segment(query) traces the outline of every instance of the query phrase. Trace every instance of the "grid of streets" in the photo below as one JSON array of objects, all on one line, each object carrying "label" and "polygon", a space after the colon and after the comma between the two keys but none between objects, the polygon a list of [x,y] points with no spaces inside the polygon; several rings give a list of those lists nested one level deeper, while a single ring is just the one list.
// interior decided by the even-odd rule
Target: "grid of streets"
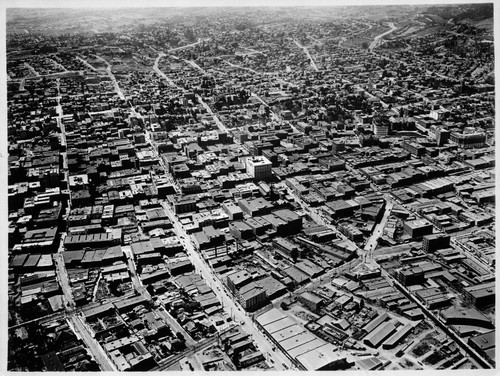
[{"label": "grid of streets", "polygon": [[8,206],[8,371],[312,370],[419,370],[493,368],[495,364],[495,193],[493,4],[452,5],[265,8],[58,9],[7,9]]}]

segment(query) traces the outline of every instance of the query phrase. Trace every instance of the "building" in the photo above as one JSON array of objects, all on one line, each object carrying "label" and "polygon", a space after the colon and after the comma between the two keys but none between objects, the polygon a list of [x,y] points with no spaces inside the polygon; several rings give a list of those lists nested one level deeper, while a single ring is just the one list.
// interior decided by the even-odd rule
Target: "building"
[{"label": "building", "polygon": [[[181,214],[197,210],[197,205],[195,200],[189,197],[175,196],[174,196],[172,200],[172,204],[175,214]],[[173,196],[168,196],[169,198]]]},{"label": "building", "polygon": [[428,288],[424,289],[415,291],[415,296],[425,304],[427,308],[431,309],[435,309],[444,307],[449,305],[451,299],[446,292],[445,292],[440,288]]},{"label": "building", "polygon": [[326,342],[320,338],[309,332],[302,326],[297,324],[275,307],[255,317],[255,324],[293,363],[297,367],[301,370],[332,370],[349,368],[345,357],[339,354],[338,347]]},{"label": "building", "polygon": [[486,357],[490,364],[495,365],[495,329],[486,333],[480,334],[476,336],[469,338],[468,343],[471,347],[475,349],[478,353]]},{"label": "building", "polygon": [[263,306],[268,302],[268,298],[265,289],[254,282],[250,282],[250,283],[242,287],[236,292],[236,296],[239,302],[244,309],[248,311],[253,311]]},{"label": "building", "polygon": [[231,221],[243,219],[243,212],[241,208],[235,203],[231,201],[227,201],[222,204],[222,208],[226,213]]},{"label": "building", "polygon": [[419,239],[426,235],[432,234],[433,228],[432,223],[427,220],[423,219],[416,219],[418,220],[409,221],[405,222],[403,228],[404,232],[414,239]]},{"label": "building", "polygon": [[368,334],[364,339],[364,343],[374,348],[378,347],[388,338],[393,335],[396,331],[396,324],[392,321],[388,321],[390,322],[385,323],[377,328],[373,331]]},{"label": "building", "polygon": [[302,218],[298,215],[292,211],[288,209],[280,209],[282,210],[277,210],[272,213],[282,220],[286,222],[286,230],[287,235],[296,234],[302,230]]},{"label": "building", "polygon": [[419,267],[413,267],[411,268],[404,268],[396,270],[395,274],[397,279],[402,285],[407,286],[418,284],[422,284],[425,280],[424,275],[424,271]]},{"label": "building", "polygon": [[373,133],[377,136],[388,136],[391,130],[391,124],[387,116],[383,114],[378,114],[372,119]]},{"label": "building", "polygon": [[242,240],[246,240],[250,239],[254,237],[254,233],[251,227],[243,221],[235,221],[229,223],[229,233],[235,238],[241,241]]},{"label": "building", "polygon": [[302,253],[302,248],[297,245],[283,238],[279,237],[274,240],[273,242],[276,252],[280,253],[284,257],[292,261],[297,258],[301,257]]},{"label": "building", "polygon": [[447,143],[450,138],[450,131],[449,131],[445,129],[439,129],[439,128],[435,130],[435,134],[437,146],[442,146]]},{"label": "building", "polygon": [[452,132],[450,135],[450,141],[454,142],[461,148],[478,148],[486,146],[486,134],[481,132],[465,133],[460,133]]},{"label": "building", "polygon": [[227,276],[226,283],[230,291],[234,294],[240,289],[244,286],[250,283],[253,279],[251,275],[245,270],[241,270],[243,271],[238,271],[231,274]]},{"label": "building", "polygon": [[422,249],[427,253],[431,252],[435,252],[436,250],[448,248],[450,245],[450,236],[446,234],[433,234],[429,235],[425,235],[423,238]]},{"label": "building", "polygon": [[404,143],[403,141],[403,150],[407,151],[411,154],[416,157],[420,157],[425,154],[426,148],[423,146],[415,142],[409,142],[405,141]]},{"label": "building", "polygon": [[247,158],[245,162],[246,162],[246,172],[253,178],[258,181],[263,180],[265,181],[270,179],[272,176],[272,163],[266,157],[262,156],[254,156],[256,157]]},{"label": "building", "polygon": [[411,323],[409,323],[399,330],[385,341],[382,345],[383,349],[391,349],[395,348],[398,344],[412,332],[414,327]]},{"label": "building", "polygon": [[490,319],[476,309],[472,308],[468,309],[458,309],[452,306],[448,308],[439,312],[439,314],[447,325],[456,326],[475,326],[481,328],[494,329],[494,325]]},{"label": "building", "polygon": [[489,282],[467,287],[464,288],[464,292],[466,296],[475,306],[479,308],[495,304],[495,282]]},{"label": "building", "polygon": [[324,299],[313,293],[307,291],[303,293],[298,297],[299,302],[300,302],[310,310],[313,312],[317,312],[325,303]]},{"label": "building", "polygon": [[84,235],[70,235],[65,238],[64,245],[68,250],[82,249],[86,247],[92,247],[96,248],[103,247],[107,247],[121,244],[122,236],[122,229],[114,229],[110,232]]}]

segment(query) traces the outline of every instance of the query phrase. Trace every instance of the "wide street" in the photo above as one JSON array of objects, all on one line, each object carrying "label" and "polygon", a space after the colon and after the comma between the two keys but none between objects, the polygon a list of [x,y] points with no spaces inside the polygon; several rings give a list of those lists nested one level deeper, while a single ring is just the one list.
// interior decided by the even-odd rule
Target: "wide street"
[{"label": "wide street", "polygon": [[381,34],[376,36],[371,44],[370,43],[369,50],[371,51],[381,44],[382,39],[384,36],[389,34],[398,29],[397,28],[394,24],[395,23],[390,22],[389,24],[390,30],[387,31]]},{"label": "wide street", "polygon": [[195,249],[190,240],[190,236],[185,231],[174,212],[167,203],[163,202],[162,205],[166,212],[174,227],[174,231],[181,240],[195,269],[204,279],[211,288],[227,312],[234,316],[237,322],[241,323],[243,330],[252,335],[252,338],[263,353],[268,355],[273,361],[273,366],[279,370],[285,370],[284,363],[289,369],[293,367],[289,359],[266,338],[257,328],[253,322],[251,316],[246,313],[241,306],[236,304],[233,297],[229,296],[224,286],[218,278],[214,277],[212,270]]},{"label": "wide street", "polygon": [[116,372],[117,370],[113,363],[107,356],[104,350],[93,336],[90,332],[90,330],[83,321],[83,320],[78,314],[74,313],[75,314],[68,315],[67,317],[70,324],[74,329],[76,333],[80,336],[87,346],[96,361],[99,365],[103,371],[112,371]]}]

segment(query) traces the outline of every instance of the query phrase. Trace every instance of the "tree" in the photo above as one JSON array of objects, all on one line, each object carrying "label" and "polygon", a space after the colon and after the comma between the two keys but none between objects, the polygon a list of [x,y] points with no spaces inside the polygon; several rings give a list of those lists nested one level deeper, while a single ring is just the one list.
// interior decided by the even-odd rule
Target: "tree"
[{"label": "tree", "polygon": [[293,262],[296,263],[299,255],[298,254],[298,250],[295,248],[293,248],[290,255],[291,255]]}]

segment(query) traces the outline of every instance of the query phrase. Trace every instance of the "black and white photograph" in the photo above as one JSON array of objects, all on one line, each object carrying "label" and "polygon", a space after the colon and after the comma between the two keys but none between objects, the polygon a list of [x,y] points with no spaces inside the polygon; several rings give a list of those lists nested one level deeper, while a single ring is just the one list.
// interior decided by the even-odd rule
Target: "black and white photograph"
[{"label": "black and white photograph", "polygon": [[495,125],[495,64],[496,4],[491,1],[223,1],[7,1],[3,6],[1,168],[4,199],[2,250],[2,375],[23,372],[102,372],[351,371],[364,375],[370,371],[411,371],[493,375],[495,371],[496,180]]}]

